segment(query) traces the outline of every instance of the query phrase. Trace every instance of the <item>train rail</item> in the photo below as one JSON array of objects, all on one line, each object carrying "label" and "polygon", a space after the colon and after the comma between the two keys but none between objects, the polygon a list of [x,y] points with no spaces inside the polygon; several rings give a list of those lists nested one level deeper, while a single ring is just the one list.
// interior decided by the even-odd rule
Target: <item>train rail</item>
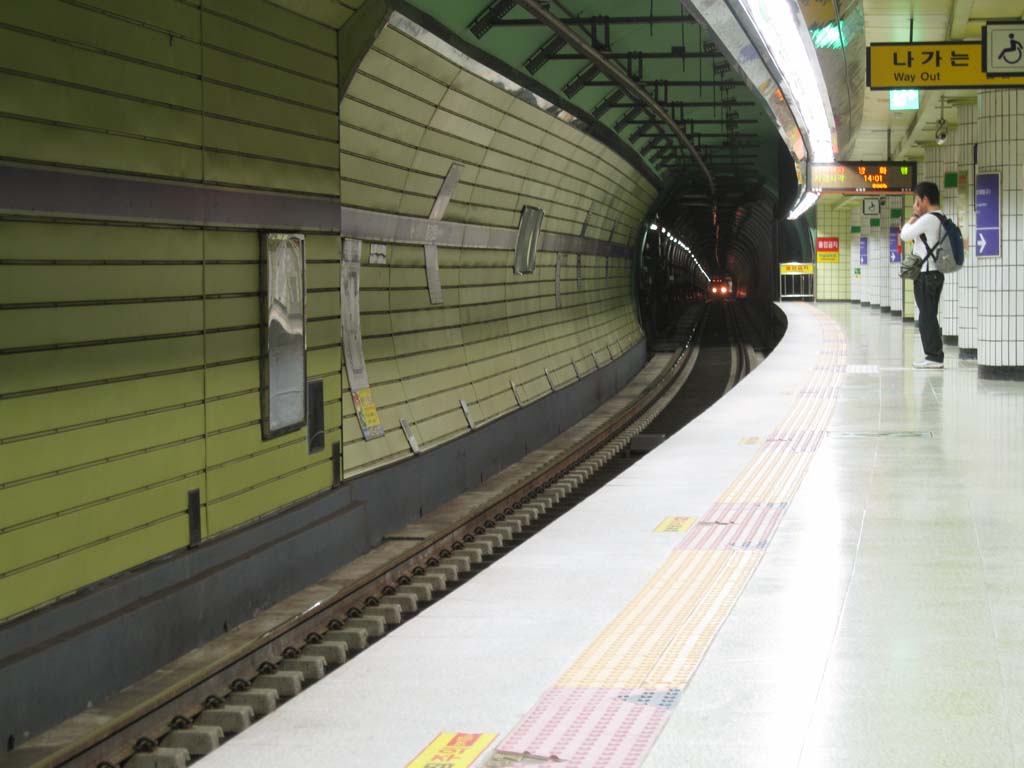
[{"label": "train rail", "polygon": [[121,692],[107,702],[65,722],[0,758],[2,768],[46,768],[67,765],[89,768],[160,768],[193,762],[306,688],[562,515],[700,413],[747,374],[760,357],[752,348],[750,317],[733,303],[692,306],[666,339],[658,340],[653,358],[626,388],[563,434],[470,492],[388,537],[373,551]]}]

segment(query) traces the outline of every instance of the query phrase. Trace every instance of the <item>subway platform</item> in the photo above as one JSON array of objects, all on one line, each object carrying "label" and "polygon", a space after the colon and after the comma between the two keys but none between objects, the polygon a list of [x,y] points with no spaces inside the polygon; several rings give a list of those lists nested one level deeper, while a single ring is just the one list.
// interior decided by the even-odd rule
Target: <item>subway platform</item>
[{"label": "subway platform", "polygon": [[430,765],[435,752],[459,765],[488,766],[785,767],[944,766],[998,768],[1024,764],[1024,386],[979,379],[973,365],[948,352],[944,371],[913,370],[921,350],[914,327],[873,309],[838,304],[784,304],[790,327],[774,353],[716,405],[601,490],[463,586],[201,761],[204,768],[329,765],[374,768]]}]

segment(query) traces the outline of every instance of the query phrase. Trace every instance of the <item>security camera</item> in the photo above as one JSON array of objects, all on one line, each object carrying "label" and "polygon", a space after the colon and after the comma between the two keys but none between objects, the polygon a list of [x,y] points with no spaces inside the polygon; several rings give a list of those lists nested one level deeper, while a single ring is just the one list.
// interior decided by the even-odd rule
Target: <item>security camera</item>
[{"label": "security camera", "polygon": [[948,137],[948,127],[944,118],[940,118],[937,124],[935,135],[935,140],[938,145],[943,145],[946,141]]}]

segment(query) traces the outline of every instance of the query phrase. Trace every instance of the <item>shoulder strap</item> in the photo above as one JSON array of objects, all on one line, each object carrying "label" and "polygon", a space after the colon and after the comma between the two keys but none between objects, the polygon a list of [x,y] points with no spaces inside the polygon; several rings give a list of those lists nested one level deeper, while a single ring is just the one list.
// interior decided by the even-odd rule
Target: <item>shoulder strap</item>
[{"label": "shoulder strap", "polygon": [[932,215],[938,218],[940,222],[940,237],[934,246],[929,246],[924,232],[920,236],[922,241],[925,245],[927,254],[924,260],[925,261],[933,257],[934,249],[938,247],[946,239],[948,234],[945,228],[946,218],[941,213],[930,211],[927,215]]}]

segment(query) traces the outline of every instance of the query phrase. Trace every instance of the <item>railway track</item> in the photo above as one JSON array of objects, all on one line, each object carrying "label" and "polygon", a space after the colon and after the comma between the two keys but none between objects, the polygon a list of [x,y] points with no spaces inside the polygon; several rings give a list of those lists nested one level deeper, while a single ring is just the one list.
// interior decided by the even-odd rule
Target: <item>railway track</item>
[{"label": "railway track", "polygon": [[656,342],[653,360],[621,393],[565,433],[487,483],[487,491],[474,491],[387,538],[381,546],[325,579],[123,691],[108,702],[61,724],[0,758],[1,768],[44,768],[67,765],[85,768],[177,768],[194,762],[307,688],[539,531],[608,482],[702,412],[746,375],[759,358],[749,342],[750,318],[730,303],[690,308],[668,336]]}]

